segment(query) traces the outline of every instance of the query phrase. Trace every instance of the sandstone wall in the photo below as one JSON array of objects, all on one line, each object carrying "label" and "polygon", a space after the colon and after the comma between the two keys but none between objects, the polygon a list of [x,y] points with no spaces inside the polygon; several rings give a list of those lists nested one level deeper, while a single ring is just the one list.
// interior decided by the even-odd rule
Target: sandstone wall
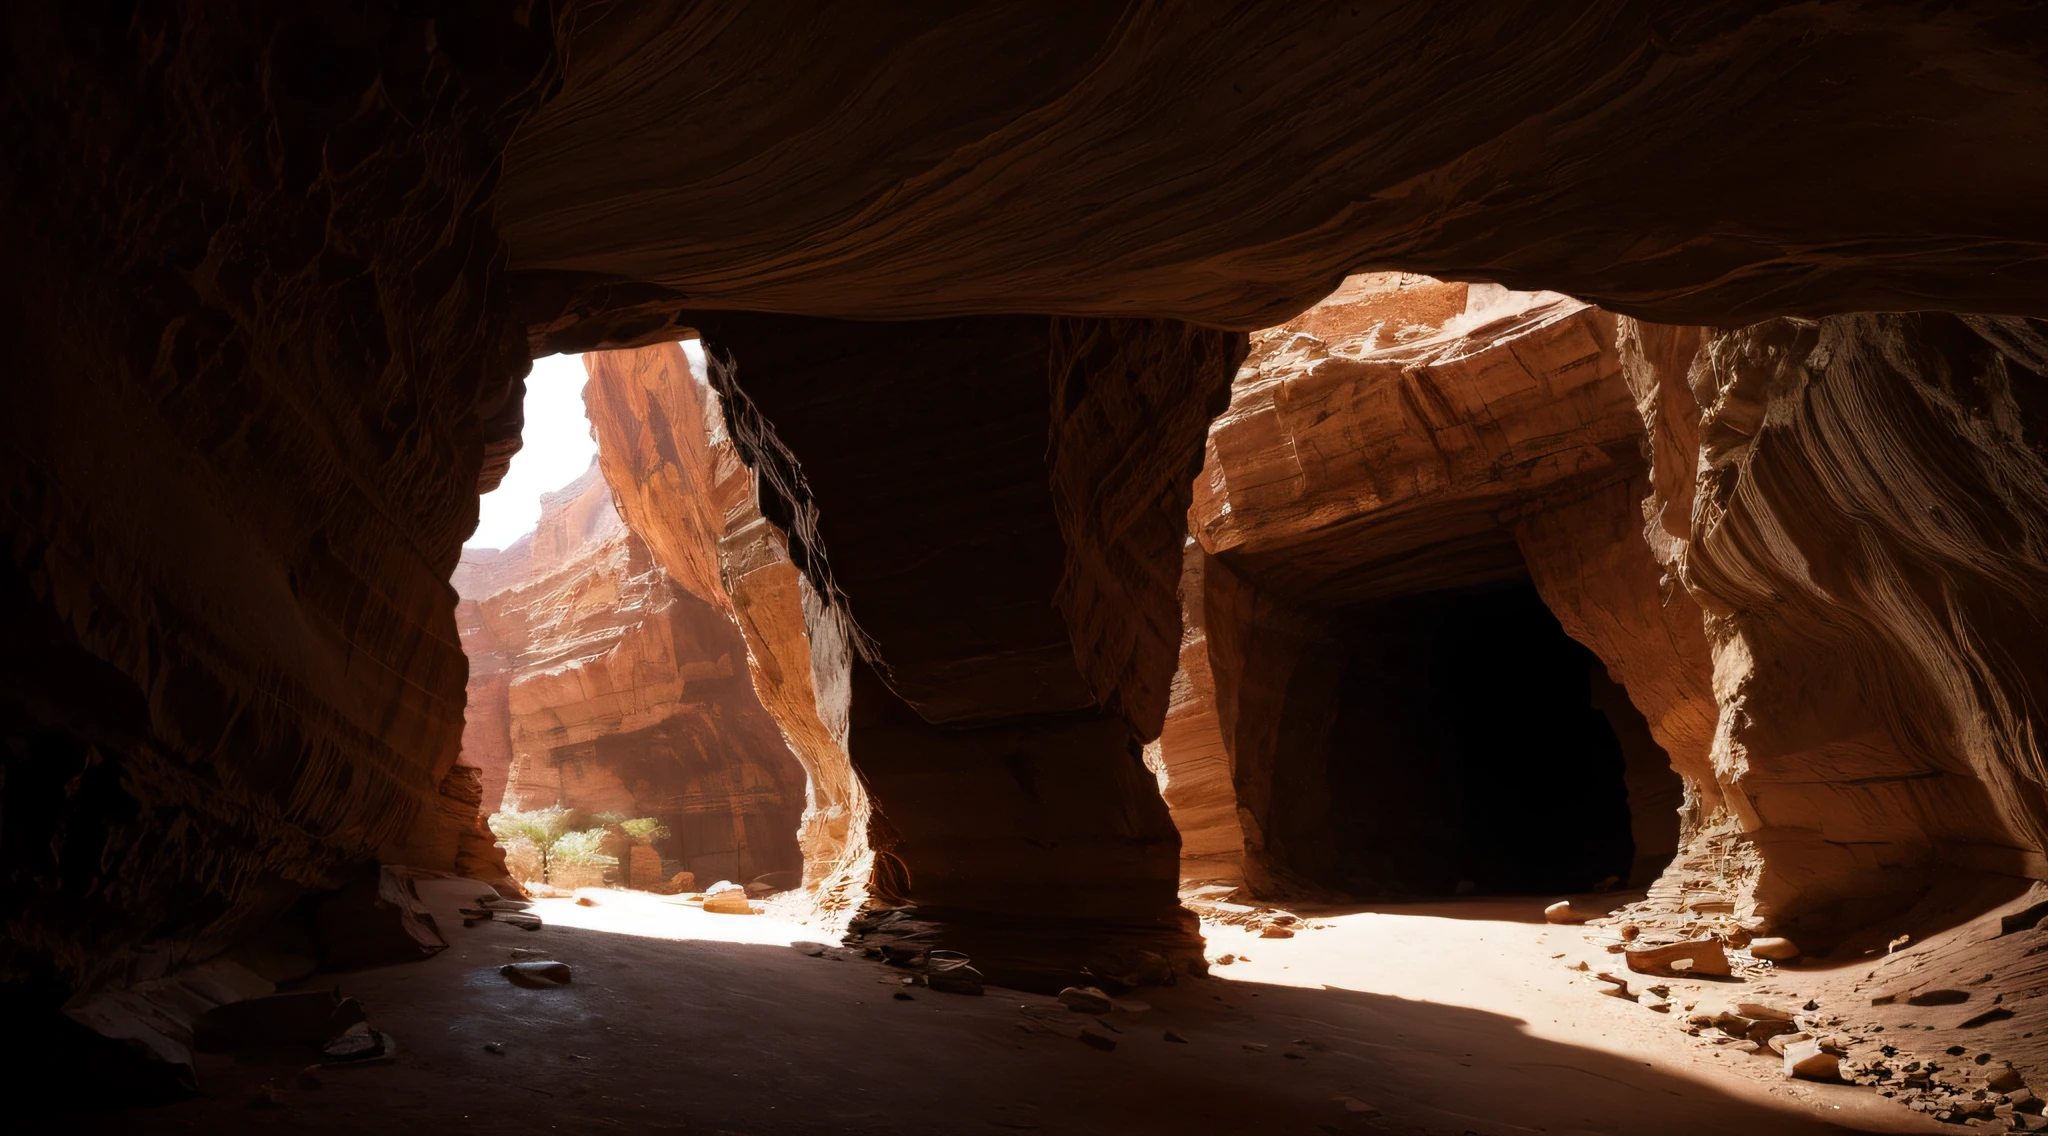
[{"label": "sandstone wall", "polygon": [[267,924],[307,891],[338,885],[382,851],[455,846],[447,800],[461,732],[464,671],[447,580],[477,505],[517,445],[524,334],[507,298],[489,205],[496,157],[520,95],[552,51],[547,31],[480,10],[446,17],[439,51],[420,17],[365,10],[264,9],[213,19],[175,5],[129,10],[9,9],[0,102],[7,125],[0,198],[11,236],[0,301],[13,370],[0,416],[0,639],[0,754],[5,763],[6,884],[0,888],[0,982],[39,997],[159,973]]},{"label": "sandstone wall", "polygon": [[1652,535],[1667,570],[1703,609],[1720,712],[1710,754],[1727,803],[1762,856],[1751,898],[1756,916],[1813,944],[1905,902],[1945,870],[1968,869],[2041,878],[2045,795],[2036,719],[2042,702],[2044,473],[2040,436],[2048,341],[2039,322],[1924,315],[1852,315],[1813,321],[1778,320],[1721,333],[1624,324],[1622,344],[1653,448]]},{"label": "sandstone wall", "polygon": [[560,90],[508,151],[499,212],[518,270],[659,284],[671,304],[887,321],[998,312],[1165,316],[1251,331],[1305,310],[1348,272],[1383,267],[1566,291],[1607,308],[1670,322],[1745,323],[1777,314],[1929,307],[2048,314],[2048,267],[2037,207],[2048,191],[2048,101],[2036,11],[2026,0],[1993,0],[1930,15],[1912,6],[1596,0],[1477,4],[1449,13],[1435,0],[1387,0],[1360,6],[1206,0],[1163,6],[1087,2],[945,5],[875,17],[854,8],[813,12],[799,37],[779,4],[655,0],[576,11]]},{"label": "sandstone wall", "polygon": [[[1452,854],[1418,850],[1445,836],[1420,819],[1472,795],[1448,783],[1418,781],[1389,764],[1348,808],[1368,811],[1333,819],[1329,787],[1352,775],[1328,756],[1359,713],[1374,713],[1347,684],[1398,685],[1404,673],[1361,671],[1360,641],[1421,634],[1398,610],[1420,595],[1533,581],[1567,634],[1594,650],[1605,665],[1586,697],[1605,699],[1625,761],[1638,878],[1652,878],[1678,845],[1680,797],[1672,766],[1698,783],[1692,811],[1718,800],[1707,755],[1714,715],[1704,637],[1684,593],[1667,605],[1655,562],[1641,540],[1642,428],[1614,346],[1614,318],[1563,297],[1384,273],[1355,278],[1293,322],[1256,334],[1226,411],[1212,427],[1189,521],[1199,543],[1188,550],[1181,587],[1186,636],[1161,753],[1167,798],[1195,853],[1182,862],[1187,879],[1244,882],[1263,895],[1311,891],[1346,862],[1358,882],[1426,877]],[[1346,828],[1373,828],[1404,853],[1342,847]],[[1443,746],[1419,736],[1400,744]]]},{"label": "sandstone wall", "polygon": [[[464,635],[485,695],[503,686],[503,707],[486,698],[472,704],[469,730],[480,746],[468,759],[494,773],[506,808],[529,809],[559,804],[583,811],[660,817],[672,831],[655,849],[704,880],[753,877],[797,868],[796,834],[802,798],[799,769],[756,697],[747,673],[746,647],[727,613],[678,587],[639,539],[620,524],[607,484],[596,466],[561,492],[546,495],[523,579],[473,601],[478,626]],[[492,770],[500,737],[510,762]]]},{"label": "sandstone wall", "polygon": [[636,534],[643,534],[659,562],[692,593],[723,607],[745,638],[749,680],[805,772],[805,807],[797,838],[803,851],[805,884],[823,911],[847,914],[864,897],[872,864],[868,833],[868,795],[845,752],[852,652],[843,619],[829,609],[791,558],[786,537],[761,515],[754,473],[740,461],[727,434],[718,398],[675,343],[585,356],[590,379],[584,394],[607,475]]}]

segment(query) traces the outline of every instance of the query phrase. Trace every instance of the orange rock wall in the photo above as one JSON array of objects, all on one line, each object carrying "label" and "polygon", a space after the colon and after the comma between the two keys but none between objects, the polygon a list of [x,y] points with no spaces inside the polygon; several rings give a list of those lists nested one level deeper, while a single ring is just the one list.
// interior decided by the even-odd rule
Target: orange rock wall
[{"label": "orange rock wall", "polygon": [[1624,323],[1622,344],[1653,448],[1652,536],[1667,571],[1703,610],[1720,713],[1710,755],[1726,801],[1763,858],[1753,898],[1755,916],[1813,943],[1903,903],[1946,870],[1970,869],[2041,878],[2047,802],[2036,718],[2045,691],[2043,511],[2048,485],[2039,439],[2048,344],[2040,322],[1926,315],[1853,315],[1710,332]]},{"label": "orange rock wall", "polygon": [[[1654,876],[1678,845],[1680,797],[1671,766],[1698,782],[1693,810],[1717,800],[1707,756],[1714,716],[1704,638],[1681,593],[1675,608],[1663,604],[1656,564],[1640,539],[1641,425],[1613,343],[1614,318],[1566,298],[1381,273],[1355,278],[1295,321],[1256,334],[1225,414],[1214,423],[1190,521],[1200,545],[1189,549],[1181,587],[1186,630],[1175,700],[1161,745],[1166,794],[1192,850],[1182,867],[1187,879],[1241,881],[1268,895],[1313,889],[1303,873],[1327,872],[1333,854],[1327,800],[1310,788],[1335,775],[1319,756],[1340,724],[1338,703],[1355,613],[1447,588],[1486,588],[1531,579],[1569,635],[1596,651],[1625,696],[1594,674],[1592,698],[1607,701],[1625,757],[1639,879]],[[1413,795],[1410,812],[1428,809],[1444,788],[1386,783],[1379,795]],[[1414,634],[1387,623],[1379,635]],[[1388,833],[1408,823],[1389,813]]]},{"label": "orange rock wall", "polygon": [[[487,698],[474,702],[467,737],[479,740],[475,763],[485,766],[502,739],[510,761],[499,773],[503,807],[524,809],[560,804],[584,811],[660,817],[672,831],[656,850],[704,879],[749,878],[797,867],[795,835],[802,799],[799,769],[752,691],[744,643],[725,612],[677,587],[636,536],[619,523],[607,485],[596,467],[566,489],[545,497],[524,580],[473,600],[478,624],[464,635],[485,695],[503,685],[502,711]],[[589,534],[577,545],[558,534]]]},{"label": "orange rock wall", "polygon": [[805,884],[822,909],[847,912],[864,896],[870,867],[867,794],[845,753],[852,653],[843,620],[820,601],[805,575],[792,563],[783,533],[761,516],[753,472],[740,462],[726,431],[717,396],[691,366],[681,345],[664,344],[632,351],[592,353],[584,358],[591,378],[584,394],[607,476],[635,533],[644,534],[657,559],[694,594],[723,607],[745,638],[747,667],[755,691],[805,771],[805,809],[797,837],[803,850]]}]

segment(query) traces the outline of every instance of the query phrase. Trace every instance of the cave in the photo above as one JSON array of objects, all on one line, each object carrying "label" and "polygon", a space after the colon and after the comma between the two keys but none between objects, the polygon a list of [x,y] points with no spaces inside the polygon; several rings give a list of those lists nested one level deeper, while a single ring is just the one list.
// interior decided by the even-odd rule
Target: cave
[{"label": "cave", "polygon": [[[1626,883],[1635,870],[1634,816],[1668,820],[1672,842],[1661,850],[1667,860],[1676,849],[1678,781],[1660,747],[1647,754],[1647,778],[1664,781],[1663,800],[1633,801],[1620,735],[1644,732],[1641,716],[1623,699],[1596,705],[1595,684],[1613,685],[1592,653],[1566,636],[1531,584],[1525,580],[1468,590],[1450,590],[1400,598],[1345,614],[1344,661],[1338,674],[1327,750],[1327,800],[1333,888],[1358,895],[1563,894]],[[1650,879],[1664,867],[1650,848]]]},{"label": "cave", "polygon": [[[766,5],[746,0],[19,6],[3,16],[0,324],[14,369],[0,396],[0,1009],[23,1048],[21,1107],[74,1131],[614,1126],[739,1131],[1832,1131],[1969,1123],[2040,1131],[2048,998],[2048,444],[2048,21],[2034,0],[1941,6],[1588,3]],[[524,445],[534,361],[580,355],[596,458],[519,553],[465,548]],[[533,878],[489,821],[508,805],[651,822],[600,826],[617,866],[565,886]]]}]

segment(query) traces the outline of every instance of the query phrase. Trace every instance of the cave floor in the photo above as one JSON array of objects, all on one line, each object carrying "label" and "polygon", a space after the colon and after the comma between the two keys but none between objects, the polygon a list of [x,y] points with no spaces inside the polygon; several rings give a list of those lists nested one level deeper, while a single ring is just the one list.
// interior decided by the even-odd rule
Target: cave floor
[{"label": "cave floor", "polygon": [[[1098,1024],[1045,997],[992,988],[983,998],[904,990],[899,973],[844,949],[811,956],[789,944],[829,937],[780,916],[716,916],[636,892],[595,892],[596,906],[540,900],[544,929],[528,933],[493,921],[465,929],[451,908],[477,892],[463,881],[422,881],[452,946],[428,961],[332,976],[400,1046],[394,1062],[318,1073],[318,1085],[300,1083],[302,1058],[202,1057],[200,1097],[173,1106],[66,1120],[63,1132],[679,1132],[717,1134],[1198,1133],[1787,1133],[1952,1131],[1857,1088],[1784,1082],[1767,1061],[1704,1045],[1637,1005],[1605,997],[1558,958],[1596,951],[1591,930],[1541,924],[1530,900],[1477,900],[1314,915],[1317,927],[1286,941],[1210,926],[1210,956],[1248,956],[1205,979],[1133,993]],[[513,986],[497,972],[513,948],[538,948],[576,968],[572,985],[542,990]],[[1117,1043],[1111,1052],[1081,1042],[1083,1026]]]}]

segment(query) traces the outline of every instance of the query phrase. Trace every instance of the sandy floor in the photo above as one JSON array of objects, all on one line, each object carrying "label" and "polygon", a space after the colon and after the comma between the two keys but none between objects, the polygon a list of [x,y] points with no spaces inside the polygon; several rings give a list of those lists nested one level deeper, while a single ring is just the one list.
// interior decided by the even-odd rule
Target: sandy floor
[{"label": "sandy floor", "polygon": [[[1855,1088],[1785,1083],[1774,1062],[1704,1045],[1644,1008],[1602,995],[1567,962],[1603,959],[1582,929],[1541,924],[1530,901],[1467,901],[1318,916],[1326,926],[1283,941],[1212,927],[1210,955],[1249,955],[1207,980],[1140,992],[1098,1023],[1038,996],[995,990],[980,998],[902,990],[899,972],[857,957],[812,957],[788,945],[825,936],[781,918],[710,915],[639,893],[601,892],[594,908],[559,899],[537,904],[548,926],[534,933],[491,922],[466,930],[449,910],[476,890],[453,880],[421,887],[454,945],[427,962],[334,977],[402,1047],[394,1062],[300,1078],[301,1056],[202,1058],[203,1098],[167,1108],[67,1120],[62,1132],[680,1132],[716,1134],[1135,1133],[1773,1133],[1953,1131]],[[496,971],[512,948],[541,948],[576,968],[571,986],[539,990],[513,986]],[[1107,1052],[1079,1040],[1083,1026],[1118,1043]],[[276,1106],[252,1107],[264,1085],[275,1087]]]}]

